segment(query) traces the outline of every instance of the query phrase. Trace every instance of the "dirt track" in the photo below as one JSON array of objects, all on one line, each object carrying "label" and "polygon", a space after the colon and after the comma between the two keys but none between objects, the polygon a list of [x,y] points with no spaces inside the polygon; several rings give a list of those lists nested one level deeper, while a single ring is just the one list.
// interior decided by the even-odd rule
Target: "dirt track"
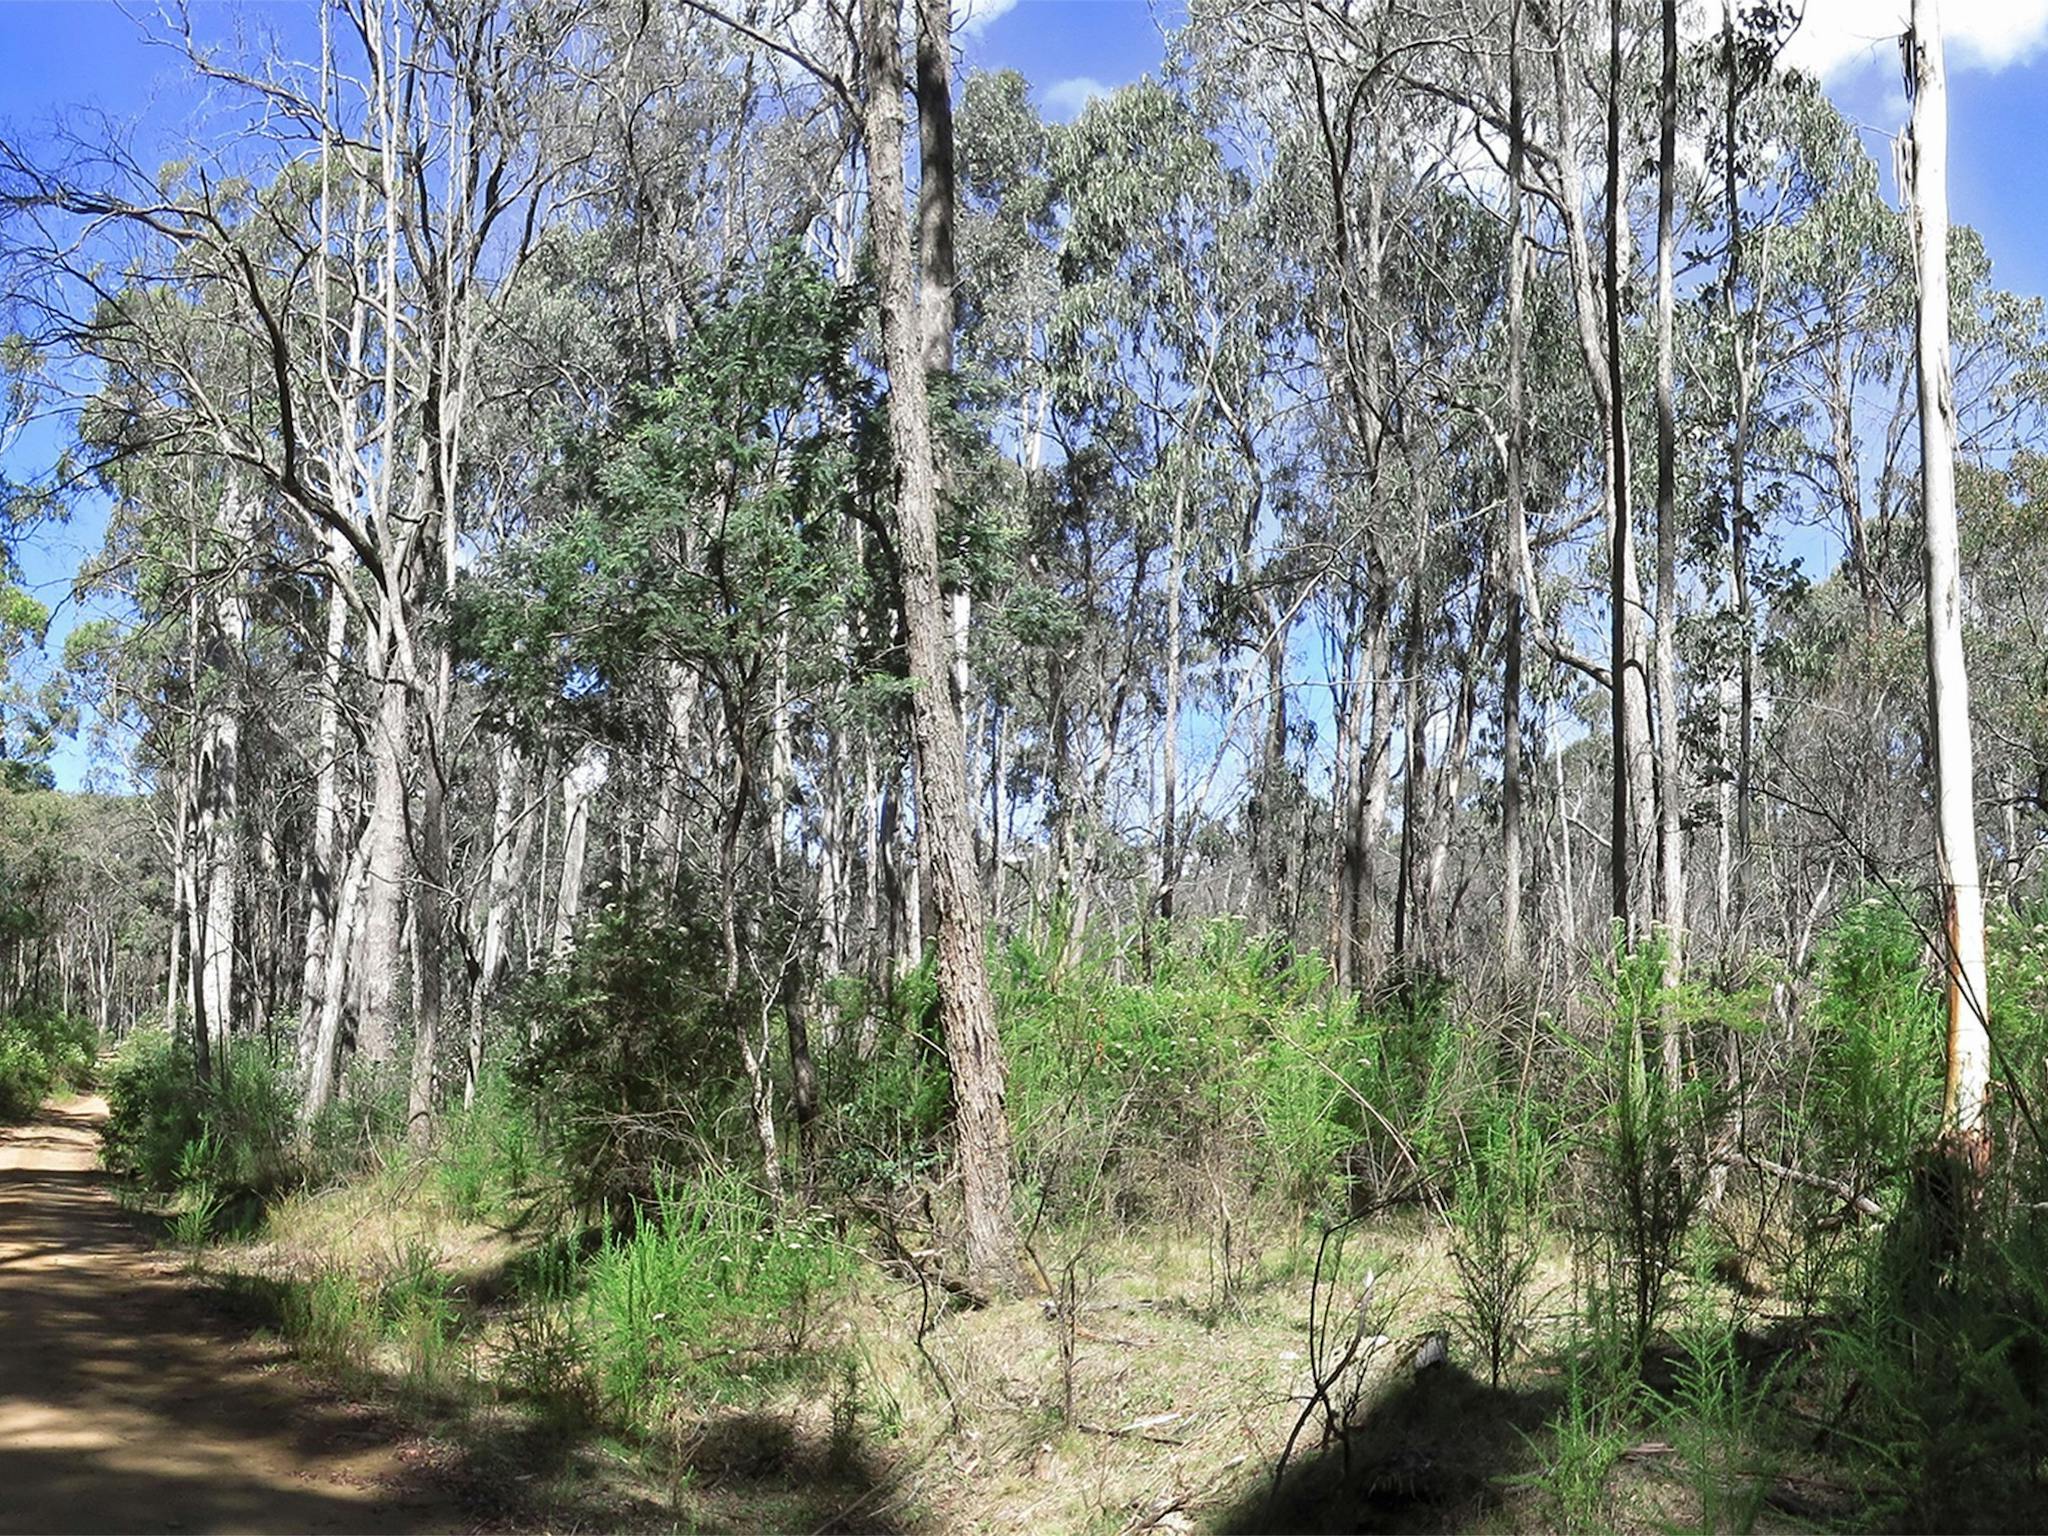
[{"label": "dirt track", "polygon": [[242,1339],[168,1261],[151,1251],[98,1169],[96,1129],[106,1105],[90,1096],[47,1106],[31,1125],[0,1129],[0,1531],[435,1531],[463,1529],[468,1523],[414,1463],[389,1422],[313,1387],[281,1364],[279,1351]]}]

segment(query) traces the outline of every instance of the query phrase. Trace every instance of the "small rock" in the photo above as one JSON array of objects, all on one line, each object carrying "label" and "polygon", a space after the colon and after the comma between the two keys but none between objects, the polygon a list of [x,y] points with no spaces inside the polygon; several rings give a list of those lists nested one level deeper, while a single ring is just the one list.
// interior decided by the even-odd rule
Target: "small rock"
[{"label": "small rock", "polygon": [[1448,1362],[1448,1339],[1443,1333],[1432,1333],[1423,1342],[1416,1352],[1413,1369],[1417,1375]]}]

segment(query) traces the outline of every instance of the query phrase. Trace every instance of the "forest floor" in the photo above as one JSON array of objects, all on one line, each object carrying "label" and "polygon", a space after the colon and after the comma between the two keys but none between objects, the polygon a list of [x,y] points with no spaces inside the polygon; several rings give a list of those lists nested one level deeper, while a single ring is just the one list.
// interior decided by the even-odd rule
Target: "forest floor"
[{"label": "forest floor", "polygon": [[[1207,1248],[1184,1235],[1042,1242],[1054,1275],[1075,1275],[1071,1313],[1044,1296],[948,1313],[928,1289],[872,1264],[809,1321],[813,1347],[845,1365],[684,1412],[638,1432],[551,1420],[503,1388],[523,1314],[508,1279],[532,1258],[532,1236],[456,1217],[406,1168],[289,1198],[253,1237],[189,1254],[153,1246],[147,1217],[121,1203],[96,1154],[104,1103],[87,1096],[49,1105],[32,1124],[0,1132],[0,1536],[9,1531],[220,1530],[392,1531],[563,1530],[1189,1533],[1200,1530],[1486,1531],[1573,1526],[1646,1532],[1723,1524],[1727,1500],[1759,1531],[1833,1523],[1851,1513],[1788,1447],[1746,1471],[1747,1456],[1716,1449],[1707,1502],[1682,1416],[1628,1433],[1609,1425],[1585,1499],[1570,1498],[1559,1360],[1539,1344],[1506,1388],[1489,1388],[1455,1363],[1418,1373],[1410,1365],[1450,1303],[1444,1238],[1418,1217],[1393,1216],[1360,1238],[1346,1268],[1380,1275],[1362,1412],[1340,1452],[1301,1413],[1308,1381],[1304,1309],[1315,1244],[1277,1242],[1244,1260],[1226,1297]],[[428,1371],[408,1366],[367,1315],[351,1319],[344,1359],[282,1338],[285,1303],[345,1274],[368,1296],[424,1264],[447,1281],[461,1320]],[[1550,1301],[1534,1332],[1562,1336],[1563,1255],[1546,1254],[1536,1286]],[[1273,1472],[1298,1426],[1301,1440],[1279,1486]]]},{"label": "forest floor", "polygon": [[471,1525],[436,1468],[432,1449],[382,1412],[349,1400],[293,1367],[283,1345],[249,1338],[151,1244],[136,1215],[120,1206],[96,1152],[106,1103],[88,1095],[51,1103],[29,1124],[0,1130],[0,1490],[0,1531],[250,1530],[382,1532],[465,1529]]}]

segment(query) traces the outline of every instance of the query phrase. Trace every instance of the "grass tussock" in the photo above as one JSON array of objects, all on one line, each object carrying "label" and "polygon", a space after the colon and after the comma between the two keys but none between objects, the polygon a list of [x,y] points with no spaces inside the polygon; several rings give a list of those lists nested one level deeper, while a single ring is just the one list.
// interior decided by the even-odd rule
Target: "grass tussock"
[{"label": "grass tussock", "polygon": [[[2048,1521],[2038,1428],[2048,1417],[2048,1248],[2040,1160],[2006,1123],[1991,1178],[1964,1202],[1922,1152],[1930,1062],[1908,1044],[1934,1007],[1898,926],[1859,908],[1827,940],[1797,1065],[1770,1059],[1731,1085],[1712,1071],[1763,1027],[1765,988],[1659,990],[1655,952],[1625,957],[1579,1012],[1558,1017],[1479,1010],[1423,976],[1333,1005],[1315,968],[1223,928],[1153,959],[1150,979],[1110,957],[1062,973],[1019,951],[1004,976],[1030,1295],[965,1306],[949,1263],[958,1228],[932,1099],[944,1065],[917,1051],[917,977],[875,1031],[854,1092],[853,1027],[821,1030],[826,1111],[769,1194],[716,1083],[667,1119],[561,1125],[549,1094],[575,1055],[544,1044],[443,1118],[429,1147],[407,1147],[388,1099],[359,1095],[304,1131],[292,1121],[283,1065],[239,1052],[198,1088],[163,1040],[130,1042],[110,1071],[109,1159],[174,1212],[172,1232],[246,1316],[429,1429],[481,1512],[509,1522],[637,1528],[962,1530],[1979,1529]],[[564,1166],[623,1134],[595,1181]]]}]

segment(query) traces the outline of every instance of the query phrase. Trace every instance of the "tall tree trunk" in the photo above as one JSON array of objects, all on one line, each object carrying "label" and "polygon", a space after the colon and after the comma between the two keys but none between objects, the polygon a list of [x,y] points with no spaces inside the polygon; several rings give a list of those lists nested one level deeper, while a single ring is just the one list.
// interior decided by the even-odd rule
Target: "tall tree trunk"
[{"label": "tall tree trunk", "polygon": [[1523,684],[1524,572],[1529,562],[1525,496],[1526,259],[1522,181],[1525,173],[1525,128],[1521,57],[1522,0],[1513,0],[1510,17],[1509,64],[1508,250],[1506,287],[1509,363],[1507,387],[1506,502],[1506,600],[1501,724],[1502,740],[1502,916],[1501,949],[1504,980],[1511,989],[1517,984],[1526,959],[1522,907],[1523,866],[1521,705]]},{"label": "tall tree trunk", "polygon": [[1166,645],[1164,710],[1161,725],[1161,819],[1156,907],[1161,923],[1172,923],[1179,875],[1181,835],[1178,796],[1178,774],[1183,660],[1181,646],[1181,588],[1183,577],[1186,500],[1185,487],[1177,487],[1173,497],[1165,596]]},{"label": "tall tree trunk", "polygon": [[1976,834],[1971,731],[1965,663],[1953,459],[1957,423],[1949,340],[1948,295],[1947,99],[1939,0],[1913,0],[1910,48],[1912,110],[1910,192],[1918,282],[1917,361],[1926,557],[1927,647],[1937,809],[1937,852],[1945,909],[1948,1041],[1942,1125],[1945,1136],[1965,1165],[1981,1174],[1989,1155],[1990,1052],[1984,918]]},{"label": "tall tree trunk", "polygon": [[1362,817],[1362,763],[1367,701],[1371,687],[1358,631],[1361,602],[1355,590],[1342,615],[1342,700],[1338,715],[1338,736],[1332,770],[1327,942],[1333,991],[1340,996],[1352,990],[1357,972],[1355,944],[1360,886],[1359,841],[1353,834]]},{"label": "tall tree trunk", "polygon": [[213,1057],[220,1059],[234,1030],[234,960],[241,859],[239,787],[240,721],[233,697],[216,704],[201,751],[196,870],[203,913],[197,954],[199,983],[203,996],[201,1011]]},{"label": "tall tree trunk", "polygon": [[1730,527],[1729,548],[1732,585],[1739,635],[1736,763],[1734,785],[1735,834],[1729,900],[1735,912],[1733,935],[1738,954],[1746,925],[1741,916],[1752,838],[1756,644],[1750,582],[1750,533],[1746,483],[1750,425],[1751,366],[1739,298],[1744,253],[1738,150],[1738,108],[1741,92],[1741,58],[1736,35],[1735,0],[1724,0],[1723,34],[1727,75],[1723,117],[1724,194],[1729,231],[1728,263],[1723,289],[1733,353],[1734,403],[1729,462]]},{"label": "tall tree trunk", "polygon": [[370,738],[372,769],[370,817],[365,833],[368,849],[362,941],[365,949],[357,1038],[358,1053],[373,1066],[386,1066],[395,1059],[398,1037],[398,983],[402,973],[404,896],[408,861],[405,836],[406,792],[405,768],[409,715],[407,687],[401,674],[394,629],[396,618],[387,611],[380,622],[379,665],[374,681],[378,704]]},{"label": "tall tree trunk", "polygon": [[[898,479],[895,518],[910,679],[912,739],[916,756],[922,861],[937,911],[936,982],[953,1089],[969,1267],[975,1285],[994,1294],[1008,1291],[1014,1283],[1015,1242],[1004,1091],[1005,1070],[988,974],[959,711],[953,702],[938,537],[941,490],[918,321],[914,259],[904,205],[901,61],[897,8],[892,0],[862,0],[866,65],[865,133],[884,348],[890,392],[889,424]],[[921,0],[920,13],[933,49],[950,48],[949,0]],[[950,232],[951,163],[924,168],[924,188]],[[927,282],[942,280],[928,267]]]},{"label": "tall tree trunk", "polygon": [[1636,939],[1632,893],[1631,712],[1628,707],[1629,678],[1635,659],[1629,634],[1630,608],[1629,578],[1633,569],[1621,306],[1622,243],[1626,220],[1626,184],[1622,160],[1623,91],[1622,0],[1609,0],[1610,31],[1606,160],[1605,296],[1608,429],[1609,588],[1612,776],[1610,814],[1610,866],[1611,912],[1624,945]]},{"label": "tall tree trunk", "polygon": [[1477,707],[1479,669],[1491,628],[1492,583],[1482,581],[1468,637],[1468,652],[1453,712],[1450,731],[1438,775],[1432,831],[1421,907],[1434,956],[1447,967],[1451,960],[1451,911],[1445,896],[1445,883]]},{"label": "tall tree trunk", "polygon": [[464,1105],[473,1104],[483,1065],[485,1007],[502,978],[507,958],[508,933],[532,830],[532,817],[526,814],[525,768],[515,745],[503,739],[498,746],[481,956],[470,1009]]},{"label": "tall tree trunk", "polygon": [[557,963],[568,955],[574,936],[574,925],[579,915],[587,856],[589,823],[592,801],[608,775],[605,757],[600,750],[586,749],[562,777],[563,841],[550,953]]},{"label": "tall tree trunk", "polygon": [[[1662,986],[1668,992],[1680,983],[1686,918],[1675,643],[1678,608],[1676,553],[1674,358],[1674,215],[1678,56],[1677,0],[1662,0],[1656,274],[1657,377],[1656,382],[1657,452],[1657,576],[1655,657],[1658,710],[1658,859],[1661,876]],[[1666,1075],[1675,1086],[1681,1076],[1683,1043],[1676,1018],[1665,1019],[1662,1040]]]},{"label": "tall tree trunk", "polygon": [[1403,770],[1401,828],[1397,857],[1392,950],[1396,962],[1408,961],[1416,928],[1416,873],[1417,822],[1422,810],[1419,786],[1426,768],[1426,723],[1424,718],[1422,680],[1424,624],[1421,574],[1417,573],[1409,614],[1403,654],[1401,691],[1403,696]]},{"label": "tall tree trunk", "polygon": [[1399,695],[1393,675],[1392,586],[1383,563],[1375,559],[1367,596],[1372,615],[1368,632],[1366,665],[1372,688],[1371,722],[1360,769],[1363,790],[1358,815],[1350,831],[1357,869],[1354,903],[1354,966],[1358,990],[1365,991],[1376,981],[1379,964],[1378,912],[1377,903],[1381,844],[1387,824],[1391,790],[1394,727],[1399,708]]},{"label": "tall tree trunk", "polygon": [[1281,598],[1274,597],[1268,615],[1272,622],[1262,653],[1267,677],[1267,710],[1254,797],[1254,868],[1259,882],[1258,903],[1269,928],[1282,927],[1289,881],[1289,843],[1282,820],[1288,727],[1288,699],[1286,656],[1289,627]]},{"label": "tall tree trunk", "polygon": [[323,993],[318,1012],[319,1028],[308,1054],[305,1090],[301,1103],[300,1122],[309,1125],[334,1098],[339,1068],[339,1047],[351,958],[357,947],[358,914],[362,911],[365,879],[369,861],[369,847],[366,840],[350,855],[337,897],[330,943],[330,960],[325,972]]},{"label": "tall tree trunk", "polygon": [[749,1113],[762,1160],[763,1182],[772,1199],[779,1203],[784,1192],[766,1051],[769,1039],[764,1028],[760,1045],[755,1045],[751,1028],[756,1021],[742,1005],[739,923],[739,841],[753,797],[753,765],[745,732],[745,710],[729,703],[726,716],[732,761],[731,798],[722,821],[719,847],[720,929],[723,964],[721,1005],[731,1028],[749,1089]]},{"label": "tall tree trunk", "polygon": [[314,1048],[323,1033],[322,1009],[337,897],[335,864],[340,790],[339,760],[340,698],[349,616],[347,602],[340,584],[345,579],[347,551],[336,535],[329,540],[329,585],[327,622],[317,720],[313,826],[307,866],[307,917],[300,994],[299,1068],[301,1085],[306,1081]]},{"label": "tall tree trunk", "polygon": [[427,747],[423,759],[416,860],[418,876],[414,889],[414,976],[418,1000],[408,1094],[408,1137],[415,1147],[424,1147],[431,1135],[439,1040],[446,1004],[446,952],[449,921],[449,864],[446,801],[446,704],[452,676],[444,654],[430,712]]}]

